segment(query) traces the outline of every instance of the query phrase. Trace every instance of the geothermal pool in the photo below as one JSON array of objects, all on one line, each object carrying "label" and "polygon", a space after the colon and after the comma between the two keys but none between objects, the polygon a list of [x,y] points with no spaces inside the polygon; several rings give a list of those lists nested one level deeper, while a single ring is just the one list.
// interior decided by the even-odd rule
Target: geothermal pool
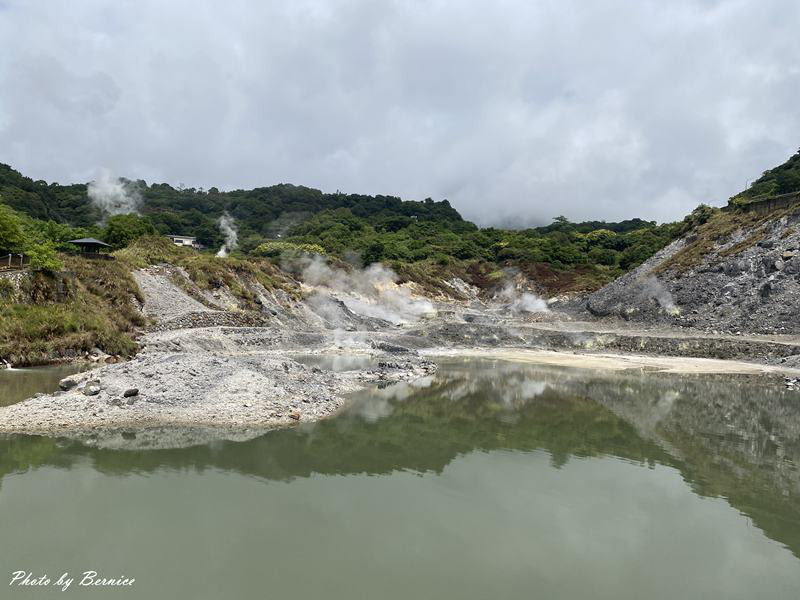
[{"label": "geothermal pool", "polygon": [[[101,440],[76,441],[25,436],[0,436],[0,569],[2,598],[391,598],[543,598],[554,599],[795,598],[800,592],[800,396],[774,386],[727,378],[616,373],[477,360],[446,359],[434,378],[359,392],[345,412],[328,421],[267,433],[244,442],[216,441],[179,449],[157,449],[153,432],[120,431],[115,450],[96,447]],[[76,580],[64,594],[54,585],[33,589],[8,587],[11,574],[20,569],[55,580],[66,571]],[[82,572],[92,570],[108,578],[135,578],[133,586],[99,590],[77,587]]]}]

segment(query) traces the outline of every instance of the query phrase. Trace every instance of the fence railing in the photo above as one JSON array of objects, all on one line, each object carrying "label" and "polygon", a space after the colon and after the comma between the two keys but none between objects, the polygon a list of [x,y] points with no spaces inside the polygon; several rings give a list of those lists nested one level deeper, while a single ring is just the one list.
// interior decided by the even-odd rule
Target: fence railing
[{"label": "fence railing", "polygon": [[0,257],[0,270],[6,270],[21,269],[28,265],[30,261],[29,257],[22,254],[8,254],[8,255]]}]

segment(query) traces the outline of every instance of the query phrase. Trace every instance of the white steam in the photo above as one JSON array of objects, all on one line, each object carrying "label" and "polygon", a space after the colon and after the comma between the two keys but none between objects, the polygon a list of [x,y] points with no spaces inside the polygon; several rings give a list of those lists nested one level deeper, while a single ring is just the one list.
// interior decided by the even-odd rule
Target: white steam
[{"label": "white steam", "polygon": [[[303,259],[302,278],[306,284],[332,293],[351,312],[361,316],[377,318],[399,325],[415,322],[422,318],[435,314],[435,310],[430,301],[413,297],[409,290],[396,284],[397,276],[393,271],[378,263],[363,269],[344,270],[331,268],[321,256]],[[324,296],[316,299],[315,304],[325,303]],[[335,307],[331,307],[326,312],[333,312]]]},{"label": "white steam", "polygon": [[519,293],[511,282],[507,282],[503,289],[500,293],[500,297],[508,303],[511,310],[516,313],[525,312],[536,313],[549,312],[547,302],[533,293],[527,292]]},{"label": "white steam", "polygon": [[641,279],[640,283],[642,287],[640,293],[644,298],[653,299],[669,314],[674,316],[680,314],[680,309],[676,304],[673,297],[669,291],[657,280],[655,276],[650,276],[649,278]]},{"label": "white steam", "polygon": [[238,230],[233,218],[226,212],[218,219],[217,223],[220,230],[225,236],[225,241],[215,256],[219,257],[227,257],[232,250],[236,248],[238,241]]},{"label": "white steam", "polygon": [[87,187],[87,193],[92,203],[100,209],[104,219],[110,216],[133,213],[138,213],[142,205],[142,198],[135,186],[129,182],[113,176],[108,169],[103,169],[96,180],[89,183]]}]

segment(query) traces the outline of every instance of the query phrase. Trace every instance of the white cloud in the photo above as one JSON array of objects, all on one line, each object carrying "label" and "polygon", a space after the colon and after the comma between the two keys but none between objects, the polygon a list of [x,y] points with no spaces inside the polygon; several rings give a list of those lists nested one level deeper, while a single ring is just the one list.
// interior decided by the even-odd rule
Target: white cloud
[{"label": "white cloud", "polygon": [[791,0],[640,0],[609,0],[605,2],[506,0],[489,4],[451,0],[231,2],[192,1],[111,3],[92,0],[26,2],[11,0],[0,8],[0,90],[0,159],[36,178],[62,181],[89,180],[101,166],[129,177],[206,187],[239,188],[290,181],[332,191],[396,194],[408,199],[447,197],[464,214],[483,223],[534,223],[562,213],[572,218],[679,218],[700,201],[721,203],[764,170],[786,159],[800,144],[800,69],[799,4]]}]

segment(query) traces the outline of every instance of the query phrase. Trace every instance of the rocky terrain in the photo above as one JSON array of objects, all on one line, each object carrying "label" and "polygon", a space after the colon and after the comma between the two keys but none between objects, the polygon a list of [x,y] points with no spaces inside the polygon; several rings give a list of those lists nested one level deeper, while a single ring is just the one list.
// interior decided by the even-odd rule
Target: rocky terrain
[{"label": "rocky terrain", "polygon": [[594,317],[615,317],[625,321],[695,329],[713,333],[749,334],[756,333],[800,335],[800,206],[763,216],[752,213],[722,213],[685,238],[678,240],[652,257],[639,267],[588,297],[582,306]]},{"label": "rocky terrain", "polygon": [[402,357],[379,350],[369,355],[376,363],[375,368],[338,373],[304,365],[292,359],[292,352],[270,350],[240,336],[248,334],[234,327],[194,330],[191,344],[183,345],[181,335],[157,334],[149,338],[153,345],[129,362],[110,365],[61,380],[59,394],[39,397],[4,409],[0,415],[0,431],[42,433],[88,431],[111,428],[142,428],[157,426],[248,428],[262,429],[327,417],[342,407],[343,395],[368,383],[382,383],[421,377],[433,372],[436,366],[415,354],[405,352]]},{"label": "rocky terrain", "polygon": [[[321,325],[338,311],[343,318],[373,329],[384,323],[368,317],[361,318],[348,310],[342,302],[329,298],[321,315],[314,312],[322,303],[265,303],[263,312],[215,309],[191,297],[198,292],[175,283],[182,273],[166,266],[141,270],[135,274],[145,298],[143,310],[154,322],[140,339],[140,350],[132,361],[108,365],[63,380],[56,395],[43,395],[0,411],[0,432],[63,433],[85,434],[100,430],[172,426],[198,428],[209,427],[259,430],[327,417],[342,407],[344,395],[368,383],[382,383],[420,378],[435,371],[435,365],[412,350]],[[293,359],[308,353],[343,352],[368,358],[375,368],[338,372],[307,366]],[[286,321],[297,323],[296,327],[283,326]]]},{"label": "rocky terrain", "polygon": [[[179,267],[163,264],[140,269],[134,275],[144,300],[140,308],[148,320],[135,357],[127,362],[108,365],[63,381],[59,391],[0,410],[0,432],[68,433],[85,436],[126,428],[182,427],[199,429],[257,430],[326,418],[342,407],[346,394],[364,385],[413,380],[436,371],[429,358],[439,353],[472,352],[476,349],[540,349],[574,353],[572,364],[589,366],[599,353],[735,360],[772,365],[789,375],[788,389],[794,390],[800,364],[800,217],[793,213],[767,218],[722,215],[723,221],[704,225],[687,238],[675,242],[635,270],[583,300],[545,302],[534,295],[532,283],[518,276],[488,295],[457,279],[443,283],[438,297],[423,296],[413,283],[398,285],[392,272],[377,265],[363,270],[338,270],[313,259],[305,265],[294,290],[268,289],[247,276],[202,289]],[[351,369],[323,369],[308,362],[309,355],[362,358],[364,363]],[[658,363],[629,359],[622,368],[649,371]],[[704,370],[733,373],[730,367],[705,365]],[[740,371],[765,372],[759,367],[741,367]]]}]

